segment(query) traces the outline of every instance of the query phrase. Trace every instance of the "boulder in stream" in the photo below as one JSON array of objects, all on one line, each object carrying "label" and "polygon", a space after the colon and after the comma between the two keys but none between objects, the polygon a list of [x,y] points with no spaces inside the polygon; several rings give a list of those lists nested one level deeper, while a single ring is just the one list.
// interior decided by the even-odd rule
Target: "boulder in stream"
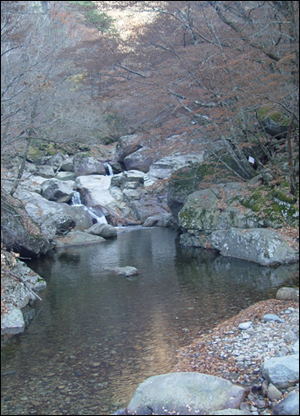
[{"label": "boulder in stream", "polygon": [[154,376],[147,379],[139,385],[132,398],[127,408],[127,414],[137,414],[141,415],[156,414],[162,415],[167,414],[185,415],[190,414],[210,414],[215,411],[224,409],[233,408],[237,409],[248,393],[248,391],[242,387],[236,386],[227,380],[213,376],[192,372],[178,372]]},{"label": "boulder in stream", "polygon": [[104,224],[98,223],[96,224],[95,224],[85,231],[87,232],[87,233],[100,236],[104,238],[112,238],[117,237],[117,233],[116,228],[109,224]]}]

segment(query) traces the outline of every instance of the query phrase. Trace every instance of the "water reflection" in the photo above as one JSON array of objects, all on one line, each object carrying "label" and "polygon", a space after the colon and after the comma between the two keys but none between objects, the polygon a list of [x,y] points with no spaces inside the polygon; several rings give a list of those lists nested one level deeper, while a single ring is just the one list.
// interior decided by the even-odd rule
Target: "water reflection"
[{"label": "water reflection", "polygon": [[[2,386],[2,414],[106,414],[128,403],[138,384],[148,377],[171,371],[175,361],[176,349],[187,344],[200,332],[206,330],[216,323],[257,301],[274,296],[278,286],[293,283],[291,275],[299,265],[288,266],[275,269],[260,267],[255,264],[221,257],[213,252],[184,248],[178,245],[175,231],[157,228],[119,234],[117,239],[96,245],[57,251],[53,256],[36,260],[29,264],[35,271],[46,278],[49,287],[42,293],[43,302],[36,305],[37,315],[23,335],[16,336],[2,349],[2,370],[4,375]],[[140,275],[131,280],[105,271],[106,267],[128,265],[138,268]]]}]

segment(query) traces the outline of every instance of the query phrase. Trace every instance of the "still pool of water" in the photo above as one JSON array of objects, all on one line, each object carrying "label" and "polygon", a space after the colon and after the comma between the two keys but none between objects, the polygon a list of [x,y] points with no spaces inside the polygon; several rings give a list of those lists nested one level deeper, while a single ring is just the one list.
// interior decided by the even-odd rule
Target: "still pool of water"
[{"label": "still pool of water", "polygon": [[[273,297],[280,286],[293,284],[293,277],[297,266],[288,266],[272,269],[259,266],[255,264],[221,257],[212,252],[182,247],[178,244],[177,231],[161,228],[134,230],[118,234],[118,238],[101,244],[56,251],[53,255],[29,262],[29,266],[47,280],[47,289],[39,294],[44,301],[35,303],[36,315],[24,333],[13,337],[2,347],[2,414],[79,415],[107,414],[127,405],[138,385],[150,376],[170,372],[176,362],[176,352],[180,347],[188,344],[199,334],[257,301]],[[114,266],[135,266],[139,271],[139,276],[125,279],[103,269]]]}]

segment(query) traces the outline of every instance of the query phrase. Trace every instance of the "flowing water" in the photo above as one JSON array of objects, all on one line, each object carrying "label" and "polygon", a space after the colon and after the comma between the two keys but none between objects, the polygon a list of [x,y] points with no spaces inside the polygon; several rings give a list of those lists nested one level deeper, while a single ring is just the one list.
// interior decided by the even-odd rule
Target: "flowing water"
[{"label": "flowing water", "polygon": [[[294,266],[272,269],[260,267],[255,264],[221,257],[212,252],[180,247],[175,230],[160,228],[134,230],[118,234],[118,238],[101,244],[56,251],[53,255],[29,262],[29,266],[47,280],[47,289],[39,295],[44,300],[35,304],[36,315],[24,333],[15,336],[2,347],[2,414],[83,415],[107,414],[127,405],[139,383],[151,376],[170,372],[176,361],[176,351],[202,332],[259,300],[274,297],[278,286],[293,284],[292,274]],[[103,269],[114,266],[134,266],[140,271],[138,276],[130,278],[115,275]]]}]

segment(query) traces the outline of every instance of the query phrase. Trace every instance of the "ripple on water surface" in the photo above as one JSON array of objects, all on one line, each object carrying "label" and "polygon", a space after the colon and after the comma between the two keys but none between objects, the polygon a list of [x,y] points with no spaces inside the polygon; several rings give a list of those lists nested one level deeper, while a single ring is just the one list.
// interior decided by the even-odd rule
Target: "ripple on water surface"
[{"label": "ripple on water surface", "polygon": [[[47,280],[47,289],[41,294],[43,301],[35,304],[37,313],[34,319],[24,333],[14,337],[2,349],[2,414],[82,414],[87,415],[112,413],[118,407],[126,406],[138,385],[148,377],[172,371],[177,349],[189,343],[200,332],[208,329],[221,320],[236,314],[254,302],[274,296],[278,286],[292,283],[291,274],[295,266],[289,266],[273,269],[258,266],[252,263],[223,258],[211,252],[180,247],[175,230],[152,228],[120,233],[118,238],[98,245],[60,250],[49,256],[30,262],[29,266]],[[112,266],[133,266],[139,270],[139,275],[128,279],[103,270]]]}]

